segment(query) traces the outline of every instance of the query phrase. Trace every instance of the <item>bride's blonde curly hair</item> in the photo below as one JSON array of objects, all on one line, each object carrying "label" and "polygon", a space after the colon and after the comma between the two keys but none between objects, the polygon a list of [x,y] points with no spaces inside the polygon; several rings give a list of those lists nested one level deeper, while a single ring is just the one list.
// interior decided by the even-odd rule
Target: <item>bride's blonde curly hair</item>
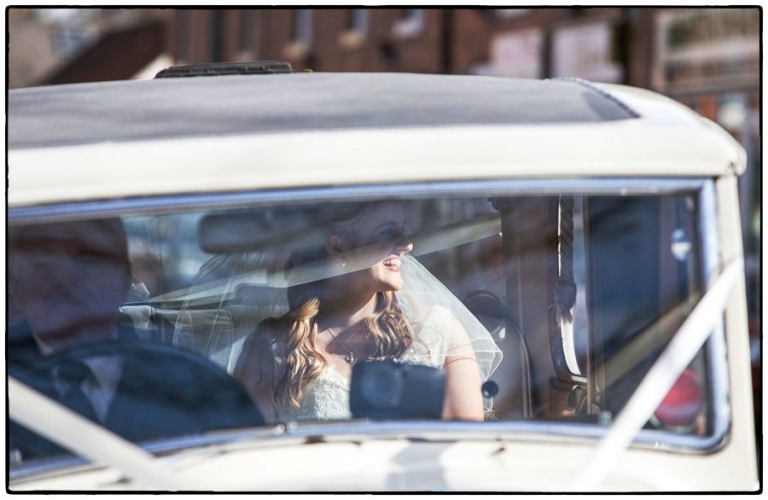
[{"label": "bride's blonde curly hair", "polygon": [[[289,312],[279,318],[271,318],[263,321],[261,326],[269,330],[277,342],[285,349],[285,364],[275,383],[275,400],[280,403],[286,402],[295,407],[300,405],[305,387],[316,379],[329,364],[316,345],[317,317],[322,305],[320,294],[324,280],[292,286],[288,290]],[[378,360],[395,358],[403,354],[412,343],[411,330],[403,315],[394,292],[378,292],[375,313],[364,320],[367,336],[373,349],[368,359]],[[346,203],[334,205],[327,209],[327,218],[330,222],[328,235],[337,235],[346,239],[354,246],[356,229],[360,227],[374,203]],[[289,268],[313,262],[320,262],[328,257],[324,241],[322,246],[294,252],[288,262]]]}]

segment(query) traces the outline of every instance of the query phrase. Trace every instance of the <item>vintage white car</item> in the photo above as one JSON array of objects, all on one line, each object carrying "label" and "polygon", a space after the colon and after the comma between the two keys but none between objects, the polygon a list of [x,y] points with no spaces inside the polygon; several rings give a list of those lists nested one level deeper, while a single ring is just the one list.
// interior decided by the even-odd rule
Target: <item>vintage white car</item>
[{"label": "vintage white car", "polygon": [[[178,67],[151,81],[110,82],[10,90],[8,97],[8,272],[7,355],[9,491],[307,491],[614,492],[683,491],[753,492],[759,489],[737,184],[746,153],[725,131],[676,102],[645,90],[573,79],[536,81],[474,76],[294,73],[279,63]],[[266,417],[236,374],[239,356],[263,320],[283,313],[292,253],[323,232],[330,204],[393,202],[403,207],[413,261],[442,283],[454,314],[468,313],[503,356],[477,390],[485,403],[485,421],[440,418],[442,372],[436,367],[425,377],[407,375],[404,362],[332,404],[357,407],[345,418]],[[65,378],[75,363],[91,370],[72,384]],[[83,395],[90,403],[89,414],[73,400]]]}]

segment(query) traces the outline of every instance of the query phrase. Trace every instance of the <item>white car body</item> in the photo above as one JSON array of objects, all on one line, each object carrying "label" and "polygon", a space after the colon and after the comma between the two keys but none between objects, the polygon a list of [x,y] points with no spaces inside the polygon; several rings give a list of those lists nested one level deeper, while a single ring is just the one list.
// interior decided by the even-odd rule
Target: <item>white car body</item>
[{"label": "white car body", "polygon": [[[727,377],[727,429],[717,443],[702,450],[680,448],[660,440],[633,441],[640,426],[620,419],[607,427],[527,421],[470,422],[347,422],[214,433],[208,438],[146,447],[151,452],[130,456],[130,443],[100,435],[94,442],[80,442],[80,453],[95,461],[12,469],[9,486],[12,491],[100,490],[359,491],[756,491],[758,487],[744,276],[739,267],[742,254],[736,178],[745,168],[745,152],[726,132],[670,99],[642,90],[615,85],[562,82],[556,84],[582,85],[616,102],[638,118],[599,123],[484,123],[482,113],[468,123],[333,127],[268,131],[231,130],[224,133],[183,133],[68,140],[68,130],[45,130],[59,126],[52,101],[68,99],[67,92],[98,93],[111,86],[129,89],[145,86],[155,92],[183,92],[183,84],[203,88],[207,78],[68,86],[11,91],[9,100],[8,201],[9,224],[53,220],[62,215],[88,213],[93,202],[124,209],[155,198],[173,201],[188,196],[244,192],[310,195],[330,188],[400,186],[508,181],[546,191],[557,186],[588,187],[599,180],[604,189],[651,192],[647,179],[710,183],[709,199],[719,263],[713,270],[737,269],[729,275],[715,271],[707,280],[722,297],[711,302],[715,315],[694,309],[689,345],[677,345],[668,358],[691,358],[702,342],[701,329],[710,330],[721,318]],[[169,117],[173,109],[160,106],[126,109],[124,102],[93,102],[101,113],[82,114],[89,127],[118,129]],[[469,85],[487,78],[414,75],[346,75],[429,88],[430,81],[458,78]],[[217,77],[223,80],[293,79],[299,81],[344,79],[345,75],[297,74]],[[10,389],[11,418],[37,413],[14,384]],[[76,416],[59,406],[60,416],[45,423],[52,435],[63,434]],[[663,395],[639,396],[632,404],[647,417],[657,405]],[[669,387],[683,368],[670,365],[654,374],[661,387]],[[217,102],[199,102],[201,120]],[[111,123],[110,110],[124,114],[121,123]],[[37,137],[35,126],[44,131],[38,143],[26,139]],[[40,98],[40,109],[28,104]]]}]

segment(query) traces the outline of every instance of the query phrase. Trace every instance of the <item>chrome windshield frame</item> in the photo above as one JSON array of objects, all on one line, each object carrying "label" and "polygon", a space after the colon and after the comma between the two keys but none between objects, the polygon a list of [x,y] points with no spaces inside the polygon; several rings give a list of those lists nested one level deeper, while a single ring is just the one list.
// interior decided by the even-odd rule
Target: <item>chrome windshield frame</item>
[{"label": "chrome windshield frame", "polygon": [[[724,318],[721,319],[705,344],[708,358],[709,381],[712,410],[712,434],[707,443],[699,443],[705,449],[715,449],[722,444],[730,430],[731,420],[731,415],[729,407],[729,375],[727,363],[725,329]],[[720,257],[717,218],[717,199],[714,179],[708,179],[699,192],[698,202],[699,206],[699,230],[702,250],[701,267],[702,280],[704,284],[709,284],[717,277],[723,266]]]},{"label": "chrome windshield frame", "polygon": [[127,212],[138,215],[145,213],[175,212],[181,209],[207,209],[226,208],[246,204],[255,206],[289,202],[323,202],[353,200],[361,197],[400,198],[423,196],[431,197],[456,195],[471,196],[475,193],[479,196],[495,196],[525,194],[555,195],[564,192],[572,192],[587,195],[655,195],[699,191],[705,183],[705,179],[684,177],[678,178],[602,178],[557,179],[495,179],[472,181],[449,181],[434,183],[413,183],[401,184],[333,186],[334,187],[260,190],[198,194],[180,194],[118,199],[79,201],[38,206],[8,207],[8,222],[51,222],[64,219],[79,218],[96,213],[102,216],[118,215]]}]

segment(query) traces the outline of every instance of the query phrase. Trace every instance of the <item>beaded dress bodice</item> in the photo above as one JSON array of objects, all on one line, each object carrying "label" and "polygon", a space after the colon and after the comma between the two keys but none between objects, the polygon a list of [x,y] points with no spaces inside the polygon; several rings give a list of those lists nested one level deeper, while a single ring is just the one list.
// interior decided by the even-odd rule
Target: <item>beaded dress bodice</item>
[{"label": "beaded dress bodice", "polygon": [[306,389],[300,407],[294,407],[287,403],[283,404],[278,413],[279,420],[283,421],[300,420],[325,420],[346,419],[350,418],[349,403],[349,391],[350,383],[348,379],[332,368],[327,369]]}]

